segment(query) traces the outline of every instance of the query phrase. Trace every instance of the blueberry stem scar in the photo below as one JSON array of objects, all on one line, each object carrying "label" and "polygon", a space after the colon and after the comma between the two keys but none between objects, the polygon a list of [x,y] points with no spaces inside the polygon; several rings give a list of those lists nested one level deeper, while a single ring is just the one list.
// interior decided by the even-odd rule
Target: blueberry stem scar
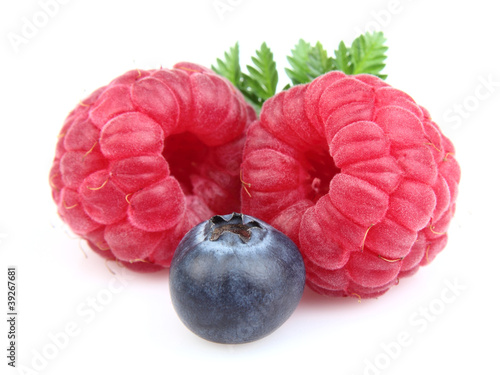
[{"label": "blueberry stem scar", "polygon": [[218,215],[211,218],[210,220],[212,224],[213,229],[209,239],[211,241],[217,241],[223,233],[228,232],[238,235],[243,242],[248,242],[251,237],[251,228],[257,227],[262,228],[257,222],[253,221],[246,223],[243,222],[243,215],[234,213],[229,220],[227,220]]},{"label": "blueberry stem scar", "polygon": [[246,242],[250,239],[251,235],[250,226],[243,224],[227,224],[222,226],[221,226],[214,229],[210,237],[210,241],[214,241],[218,240],[221,235],[225,232],[231,232],[238,235],[242,240]]}]

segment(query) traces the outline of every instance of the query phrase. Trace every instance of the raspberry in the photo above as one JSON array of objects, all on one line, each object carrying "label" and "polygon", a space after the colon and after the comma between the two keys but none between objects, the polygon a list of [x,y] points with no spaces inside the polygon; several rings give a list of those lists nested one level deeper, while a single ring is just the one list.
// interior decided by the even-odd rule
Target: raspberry
[{"label": "raspberry", "polygon": [[256,116],[242,96],[226,79],[218,76],[209,69],[190,63],[179,63],[172,69],[130,71],[112,81],[109,85],[95,91],[69,114],[61,131],[50,176],[53,198],[57,205],[59,214],[75,233],[87,240],[90,247],[105,258],[122,260],[128,268],[143,272],[159,270],[169,265],[177,244],[190,228],[218,213],[238,211],[240,207],[240,178],[239,171],[246,127]]},{"label": "raspberry", "polygon": [[371,75],[347,76],[340,72],[330,72],[308,84],[296,86],[273,97],[264,104],[260,120],[250,125],[244,150],[242,168],[242,212],[258,217],[288,235],[298,246],[305,260],[308,284],[313,291],[332,296],[376,297],[384,293],[402,277],[414,274],[420,266],[430,263],[447,243],[447,229],[454,212],[460,174],[452,143],[443,135],[426,110],[415,103],[411,97]]}]

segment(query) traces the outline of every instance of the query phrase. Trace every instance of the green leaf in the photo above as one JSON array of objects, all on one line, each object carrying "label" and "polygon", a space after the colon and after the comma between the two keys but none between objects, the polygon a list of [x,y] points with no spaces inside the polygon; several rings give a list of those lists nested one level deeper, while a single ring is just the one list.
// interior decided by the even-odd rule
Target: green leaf
[{"label": "green leaf", "polygon": [[388,76],[380,73],[385,67],[386,52],[389,48],[383,44],[387,41],[382,32],[374,32],[361,35],[354,40],[351,47],[347,48],[344,42],[339,43],[339,47],[335,52],[335,58],[334,62],[335,68],[342,71],[347,74],[361,74],[363,73],[375,75],[383,79]]},{"label": "green leaf", "polygon": [[309,57],[309,65],[311,72],[311,78],[314,79],[332,70],[334,66],[333,63],[333,58],[328,56],[327,51],[325,50],[320,42],[317,42],[315,46],[313,47]]},{"label": "green leaf", "polygon": [[[334,53],[334,57],[330,57],[319,41],[314,46],[300,38],[287,58],[290,67],[285,70],[293,85],[305,84],[326,73],[333,70],[339,70],[349,75],[365,73],[372,74],[384,79],[388,76],[380,73],[385,67],[386,53],[389,48],[385,45],[386,39],[381,31],[361,35],[355,39],[349,48],[342,40]],[[251,59],[253,65],[246,65],[247,73],[243,72],[240,65],[239,44],[237,43],[224,54],[224,59],[216,59],[216,66],[212,65],[212,70],[225,77],[235,85],[245,97],[248,103],[252,105],[258,112],[266,100],[276,94],[278,79],[278,74],[273,54],[270,48],[264,42]],[[288,84],[281,91],[289,89],[292,85]]]},{"label": "green leaf", "polygon": [[217,62],[217,66],[212,65],[211,69],[218,74],[227,78],[232,83],[238,88],[241,83],[241,71],[239,59],[239,44],[238,42],[226,52],[224,54],[224,61],[218,58],[216,61]]},{"label": "green leaf", "polygon": [[320,75],[324,74],[333,69],[333,58],[329,57],[326,51],[319,41],[315,46],[311,46],[311,44],[306,42],[301,38],[295,47],[291,52],[292,55],[286,57],[292,69],[286,68],[284,69],[294,85],[303,84],[310,82]]},{"label": "green leaf", "polygon": [[294,85],[305,83],[309,82],[308,74],[309,70],[307,63],[312,46],[306,42],[301,38],[293,50],[291,52],[292,56],[287,56],[287,59],[292,69],[285,68],[286,73],[289,77]]},{"label": "green leaf", "polygon": [[273,55],[268,46],[264,42],[256,52],[256,56],[251,58],[253,66],[247,65],[248,74],[243,73],[240,66],[239,55],[239,44],[237,43],[224,54],[224,59],[216,59],[216,66],[212,65],[212,70],[218,74],[225,77],[233,83],[240,91],[251,105],[258,111],[265,100],[271,97],[275,94],[278,81],[278,75]]},{"label": "green leaf", "polygon": [[351,46],[351,50],[353,70],[353,74],[357,74],[366,73],[375,75],[382,78],[385,76],[379,73],[384,69],[385,65],[384,61],[387,58],[386,53],[388,49],[384,44],[386,40],[382,32],[376,32],[372,33],[367,33],[355,39]]},{"label": "green leaf", "polygon": [[379,31],[380,32],[367,33],[356,38],[352,44],[351,50],[353,69],[354,74],[366,73],[375,75],[381,77],[380,73],[385,66],[386,53],[388,49],[384,44],[386,40],[383,33]]},{"label": "green leaf", "polygon": [[242,84],[243,88],[242,93],[251,101],[258,106],[262,106],[263,102],[274,95],[275,95],[278,81],[278,75],[273,55],[269,47],[264,42],[256,52],[256,56],[250,58],[255,66],[247,65],[248,74],[242,73]]},{"label": "green leaf", "polygon": [[343,41],[341,41],[338,48],[334,53],[335,55],[334,64],[335,70],[339,70],[347,74],[352,74],[353,70],[350,52]]}]

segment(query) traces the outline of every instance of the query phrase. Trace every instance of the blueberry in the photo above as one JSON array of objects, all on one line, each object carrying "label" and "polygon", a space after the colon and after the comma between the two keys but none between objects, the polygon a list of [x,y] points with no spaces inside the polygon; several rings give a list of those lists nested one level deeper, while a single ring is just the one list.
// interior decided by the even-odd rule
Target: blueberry
[{"label": "blueberry", "polygon": [[305,270],[303,260],[298,249],[291,239],[265,222],[247,215],[235,213],[227,215],[216,216],[196,226],[188,232],[177,247],[170,267],[170,292],[174,308],[184,324],[197,335],[209,341],[232,344],[251,342],[268,335],[282,325],[295,310],[303,293],[305,282]]}]

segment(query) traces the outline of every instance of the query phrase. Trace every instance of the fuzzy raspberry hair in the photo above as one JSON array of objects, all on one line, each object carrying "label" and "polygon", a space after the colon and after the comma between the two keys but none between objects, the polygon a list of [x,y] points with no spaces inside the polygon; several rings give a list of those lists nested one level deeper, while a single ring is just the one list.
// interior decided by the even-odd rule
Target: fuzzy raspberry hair
[{"label": "fuzzy raspberry hair", "polygon": [[130,71],[93,93],[69,114],[62,129],[50,175],[53,197],[58,207],[58,213],[74,232],[87,240],[90,247],[105,258],[121,260],[128,267],[138,271],[155,271],[169,265],[178,242],[190,228],[216,214],[240,211],[240,165],[246,127],[256,116],[238,91],[224,78],[203,67],[189,63],[179,63],[172,69]]},{"label": "fuzzy raspberry hair", "polygon": [[402,277],[414,274],[420,266],[430,263],[447,243],[447,229],[454,212],[460,173],[451,142],[443,135],[426,110],[415,103],[411,97],[371,75],[347,76],[340,72],[331,72],[306,85],[296,86],[273,97],[264,104],[260,120],[250,126],[244,151],[242,170],[242,211],[266,221],[292,238],[300,249],[305,259],[308,285],[318,293],[334,296],[375,297],[384,293]]}]

